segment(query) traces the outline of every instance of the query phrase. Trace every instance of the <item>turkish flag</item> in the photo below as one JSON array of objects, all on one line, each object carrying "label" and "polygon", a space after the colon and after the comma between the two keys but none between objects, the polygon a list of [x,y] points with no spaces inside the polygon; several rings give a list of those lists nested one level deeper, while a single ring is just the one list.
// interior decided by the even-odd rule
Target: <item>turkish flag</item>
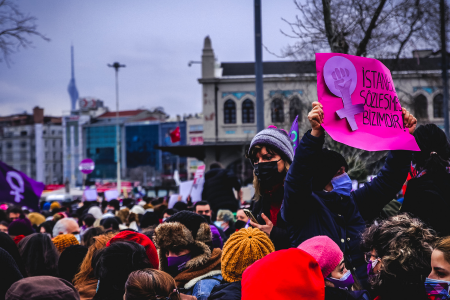
[{"label": "turkish flag", "polygon": [[176,129],[174,131],[170,132],[170,134],[171,142],[174,143],[179,142],[181,140],[180,133],[180,127],[176,127]]}]

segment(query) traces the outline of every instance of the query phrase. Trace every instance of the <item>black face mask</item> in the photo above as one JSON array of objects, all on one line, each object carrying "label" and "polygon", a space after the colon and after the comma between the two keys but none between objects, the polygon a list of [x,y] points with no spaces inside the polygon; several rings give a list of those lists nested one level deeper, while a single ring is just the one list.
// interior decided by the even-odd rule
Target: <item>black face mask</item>
[{"label": "black face mask", "polygon": [[278,166],[277,164],[281,159],[280,160],[255,164],[254,167],[256,177],[257,176],[259,183],[267,187],[271,187],[281,182],[284,178],[284,172],[282,173],[278,172]]}]

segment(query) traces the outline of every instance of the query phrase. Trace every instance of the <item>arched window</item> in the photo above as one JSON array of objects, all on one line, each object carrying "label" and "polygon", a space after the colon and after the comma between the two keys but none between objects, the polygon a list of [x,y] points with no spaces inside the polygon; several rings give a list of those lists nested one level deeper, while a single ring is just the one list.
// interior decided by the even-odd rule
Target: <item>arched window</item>
[{"label": "arched window", "polygon": [[242,106],[242,123],[254,123],[254,106],[253,101],[249,100],[251,99],[247,99],[243,101]]},{"label": "arched window", "polygon": [[227,124],[235,124],[236,122],[236,105],[234,101],[230,99],[231,100],[227,100],[224,104],[224,123]]},{"label": "arched window", "polygon": [[414,99],[413,105],[414,111],[414,116],[419,120],[423,120],[428,119],[427,104],[427,100],[425,96],[423,95],[419,95],[415,98]]},{"label": "arched window", "polygon": [[274,99],[271,104],[271,114],[272,122],[275,123],[283,123],[284,121],[284,107],[283,100],[279,99]]},{"label": "arched window", "polygon": [[441,94],[439,94],[435,96],[433,100],[433,104],[434,118],[443,118],[444,116],[443,96],[442,94]]},{"label": "arched window", "polygon": [[298,115],[298,122],[300,123],[302,119],[302,107],[301,102],[299,98],[295,97],[290,102],[289,112],[290,118],[290,122],[293,123],[297,115]]}]

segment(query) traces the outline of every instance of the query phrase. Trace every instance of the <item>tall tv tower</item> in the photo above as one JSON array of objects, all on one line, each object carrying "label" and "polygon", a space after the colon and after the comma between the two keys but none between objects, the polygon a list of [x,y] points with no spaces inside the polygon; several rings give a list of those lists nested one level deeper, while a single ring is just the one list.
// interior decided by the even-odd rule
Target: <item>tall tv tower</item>
[{"label": "tall tv tower", "polygon": [[70,96],[71,100],[71,110],[72,112],[75,111],[76,107],[76,101],[78,100],[79,94],[75,83],[74,68],[74,57],[73,46],[71,46],[71,78],[68,87],[68,92]]}]

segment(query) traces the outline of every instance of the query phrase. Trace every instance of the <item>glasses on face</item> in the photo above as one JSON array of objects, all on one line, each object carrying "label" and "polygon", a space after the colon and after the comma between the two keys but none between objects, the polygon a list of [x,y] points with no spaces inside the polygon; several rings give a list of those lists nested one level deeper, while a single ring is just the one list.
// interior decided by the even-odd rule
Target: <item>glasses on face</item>
[{"label": "glasses on face", "polygon": [[200,210],[196,212],[200,215],[208,215],[210,212],[210,210],[206,210],[204,211]]},{"label": "glasses on face", "polygon": [[372,252],[366,252],[365,255],[365,261],[368,263],[377,259],[378,259],[378,255],[373,255]]}]

